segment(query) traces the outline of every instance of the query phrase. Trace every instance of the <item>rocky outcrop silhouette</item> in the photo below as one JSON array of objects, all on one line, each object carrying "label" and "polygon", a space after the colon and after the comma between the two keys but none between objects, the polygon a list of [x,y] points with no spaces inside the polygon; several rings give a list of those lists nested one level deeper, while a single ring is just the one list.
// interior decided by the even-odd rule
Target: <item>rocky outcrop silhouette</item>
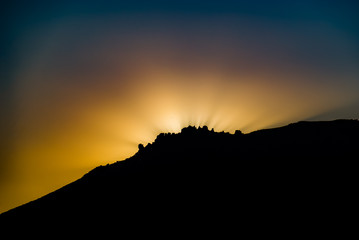
[{"label": "rocky outcrop silhouette", "polygon": [[212,226],[226,222],[229,228],[233,224],[242,224],[235,221],[240,218],[250,222],[258,218],[262,218],[269,222],[276,218],[301,220],[304,216],[306,223],[319,219],[321,223],[334,220],[338,215],[348,210],[354,191],[355,166],[358,159],[359,120],[338,120],[323,122],[300,122],[277,128],[256,131],[245,135],[239,129],[233,134],[211,130],[206,127],[186,127],[179,133],[160,133],[154,142],[146,145],[139,144],[139,151],[133,156],[125,160],[95,168],[80,179],[39,199],[18,207],[0,215],[0,221],[5,220],[7,224],[32,221],[48,222],[64,219],[68,219],[84,223],[111,219],[124,228],[133,227],[138,228],[149,227],[171,228],[178,221],[184,221],[186,224]]}]

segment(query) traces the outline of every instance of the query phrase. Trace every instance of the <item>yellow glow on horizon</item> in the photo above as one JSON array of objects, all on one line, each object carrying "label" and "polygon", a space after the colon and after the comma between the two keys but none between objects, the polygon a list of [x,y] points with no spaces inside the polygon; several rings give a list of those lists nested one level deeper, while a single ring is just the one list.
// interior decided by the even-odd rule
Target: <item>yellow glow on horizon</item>
[{"label": "yellow glow on horizon", "polygon": [[[315,91],[322,86],[298,86],[289,81],[266,79],[260,76],[247,77],[238,75],[227,79],[217,73],[198,73],[194,75],[179,72],[157,71],[150,74],[144,71],[125,91],[113,81],[108,87],[110,94],[94,94],[96,89],[79,89],[76,96],[67,95],[72,88],[52,89],[51,83],[39,84],[43,88],[31,89],[36,94],[36,98],[23,94],[19,99],[20,109],[24,109],[18,130],[18,136],[14,153],[14,174],[10,187],[3,188],[7,196],[21,196],[19,202],[13,202],[13,207],[54,190],[78,178],[96,166],[126,159],[135,153],[139,143],[146,144],[154,141],[155,137],[162,132],[178,132],[187,125],[201,126],[205,125],[218,131],[234,132],[237,128],[246,133],[259,129],[286,124],[304,119],[344,104],[348,97],[338,101],[342,96],[333,89],[328,87],[323,91]],[[63,96],[74,98],[65,100],[75,104],[63,105]],[[52,100],[48,98],[51,91],[58,91]],[[42,101],[49,101],[41,105],[37,105]],[[36,80],[41,81],[40,75]]]}]

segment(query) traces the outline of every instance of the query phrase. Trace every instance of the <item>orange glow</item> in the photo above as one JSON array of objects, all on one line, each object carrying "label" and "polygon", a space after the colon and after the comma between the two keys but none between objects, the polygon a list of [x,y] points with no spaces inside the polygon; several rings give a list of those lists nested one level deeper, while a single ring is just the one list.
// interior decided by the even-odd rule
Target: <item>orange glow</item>
[{"label": "orange glow", "polygon": [[[6,207],[13,207],[41,196],[62,186],[80,177],[85,173],[95,167],[127,158],[136,153],[139,142],[145,144],[153,141],[158,133],[165,132],[178,132],[184,127],[190,125],[201,126],[205,125],[216,130],[233,132],[237,129],[248,132],[263,128],[277,126],[304,119],[344,104],[354,96],[337,94],[334,86],[318,92],[319,85],[296,85],[284,80],[285,76],[278,80],[266,79],[262,76],[232,76],[226,79],[219,73],[198,73],[193,75],[176,71],[171,74],[166,70],[161,71],[157,69],[154,74],[144,72],[139,76],[140,82],[134,81],[125,92],[114,81],[107,87],[111,94],[100,94],[79,90],[76,96],[68,95],[69,89],[56,89],[58,96],[49,99],[47,94],[51,95],[51,84],[43,89],[30,89],[37,94],[37,100],[32,97],[27,98],[28,94],[23,94],[18,101],[22,116],[18,125],[18,134],[14,158],[15,165],[13,169],[16,174],[4,190],[4,196],[17,196],[18,201],[13,201]],[[41,83],[42,88],[47,85]],[[42,106],[38,102],[45,102]],[[21,91],[30,91],[28,88]]]}]

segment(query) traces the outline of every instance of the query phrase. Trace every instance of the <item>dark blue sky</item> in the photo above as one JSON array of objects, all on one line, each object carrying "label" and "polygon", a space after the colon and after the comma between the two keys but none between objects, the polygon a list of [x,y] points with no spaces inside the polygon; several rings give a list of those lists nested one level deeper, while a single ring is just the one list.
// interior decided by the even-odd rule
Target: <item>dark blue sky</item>
[{"label": "dark blue sky", "polygon": [[[351,45],[352,59],[358,61],[359,23],[358,11],[359,5],[358,1],[276,1],[11,1],[4,6],[2,16],[3,31],[1,45],[5,66],[12,67],[6,64],[16,63],[16,56],[21,58],[21,39],[39,28],[65,20],[88,19],[130,18],[134,16],[140,22],[146,22],[149,26],[152,21],[155,26],[156,22],[169,23],[176,21],[186,21],[184,28],[189,27],[194,23],[202,22],[204,28],[208,27],[205,22],[209,19],[229,19],[226,24],[233,24],[233,31],[240,26],[246,25],[253,28],[253,32],[257,31],[260,38],[260,30],[254,29],[259,25],[274,28],[273,36],[279,31],[290,38],[293,31],[297,30],[300,34],[298,41],[301,41],[300,37],[304,37],[301,50],[308,50],[311,55],[310,37],[313,36],[313,41],[321,40],[325,44],[338,36],[347,39]],[[330,37],[324,28],[322,38],[318,39],[321,32],[316,32],[320,27],[330,29],[334,35]],[[325,62],[328,58],[324,56],[316,56],[311,56]],[[343,43],[338,42],[338,48],[342,47]],[[308,32],[302,31],[307,28]],[[346,62],[343,64],[352,64]]]}]

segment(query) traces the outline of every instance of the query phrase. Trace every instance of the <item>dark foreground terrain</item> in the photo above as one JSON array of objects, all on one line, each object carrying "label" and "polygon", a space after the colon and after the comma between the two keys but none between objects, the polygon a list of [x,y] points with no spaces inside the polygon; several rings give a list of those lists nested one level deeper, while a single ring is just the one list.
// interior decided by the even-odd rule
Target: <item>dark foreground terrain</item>
[{"label": "dark foreground terrain", "polygon": [[[201,128],[187,127],[177,134],[160,134],[153,143],[146,146],[139,145],[139,151],[129,159],[104,166],[97,167],[78,180],[41,198],[11,210],[0,215],[0,223],[8,225],[27,224],[41,226],[49,225],[58,226],[60,221],[64,224],[58,230],[66,229],[65,225],[88,224],[94,226],[108,222],[115,224],[120,231],[135,229],[142,231],[147,228],[164,230],[174,228],[172,235],[188,228],[203,229],[208,233],[224,225],[223,233],[230,229],[237,229],[251,223],[258,227],[258,222],[288,230],[292,228],[299,232],[304,229],[322,229],[330,232],[341,226],[349,228],[355,223],[350,221],[357,186],[354,181],[357,177],[359,120],[337,120],[326,122],[301,122],[278,128],[257,131],[249,134],[242,134],[239,130],[234,134],[210,131],[205,127]],[[259,227],[259,231],[266,231]]]}]

